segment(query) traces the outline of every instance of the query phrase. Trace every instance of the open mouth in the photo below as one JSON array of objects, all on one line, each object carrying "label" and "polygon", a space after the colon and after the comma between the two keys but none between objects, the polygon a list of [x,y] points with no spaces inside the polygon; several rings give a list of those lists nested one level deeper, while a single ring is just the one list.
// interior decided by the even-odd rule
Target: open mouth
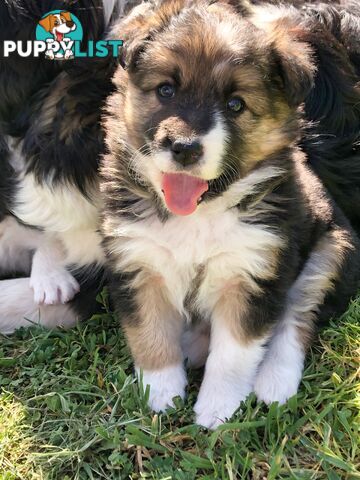
[{"label": "open mouth", "polygon": [[182,173],[164,173],[162,180],[162,189],[165,199],[165,203],[170,211],[175,214],[184,216],[192,214],[196,210],[197,206],[201,203],[203,194],[208,190],[209,186],[207,181],[197,177]]},{"label": "open mouth", "polygon": [[64,34],[60,32],[57,31],[55,32],[57,41],[60,42],[63,40],[64,36]]}]

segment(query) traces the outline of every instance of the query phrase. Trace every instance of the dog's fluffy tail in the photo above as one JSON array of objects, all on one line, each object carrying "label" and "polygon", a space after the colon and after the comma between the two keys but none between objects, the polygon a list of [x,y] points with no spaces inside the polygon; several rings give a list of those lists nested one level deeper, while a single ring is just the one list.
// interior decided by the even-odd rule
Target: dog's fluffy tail
[{"label": "dog's fluffy tail", "polygon": [[19,278],[21,279],[4,280],[0,281],[0,333],[9,334],[21,327],[28,327],[32,325],[41,325],[49,328],[53,328],[59,326],[70,327],[74,325],[78,320],[76,312],[71,304],[57,305],[37,305],[34,301],[34,294],[32,290],[29,286],[29,278]]}]

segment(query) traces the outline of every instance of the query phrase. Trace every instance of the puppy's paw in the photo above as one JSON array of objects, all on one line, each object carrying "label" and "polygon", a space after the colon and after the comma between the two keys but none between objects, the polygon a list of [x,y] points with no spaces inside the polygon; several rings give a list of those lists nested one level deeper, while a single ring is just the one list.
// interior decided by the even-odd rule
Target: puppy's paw
[{"label": "puppy's paw", "polygon": [[298,389],[302,374],[302,366],[295,364],[282,365],[273,361],[266,361],[266,358],[264,362],[261,366],[255,381],[254,390],[259,401],[263,401],[267,404],[271,404],[273,402],[279,402],[279,404],[284,404],[288,399],[296,394]]},{"label": "puppy's paw", "polygon": [[30,286],[34,292],[34,303],[51,305],[55,304],[66,303],[74,298],[74,297],[80,290],[80,286],[74,277],[64,268],[60,268],[50,272],[45,275],[41,275],[32,273],[30,280]]},{"label": "puppy's paw", "polygon": [[226,377],[225,373],[222,377],[206,373],[204,380],[201,386],[199,396],[195,405],[194,409],[196,416],[196,423],[202,426],[213,430],[223,423],[231,418],[240,405],[242,401],[244,401],[251,391],[251,385],[245,381],[240,381],[235,377]]},{"label": "puppy's paw", "polygon": [[[185,389],[187,382],[186,375],[182,364],[164,368],[160,370],[144,370],[142,373],[142,382],[144,390],[148,384],[150,386],[149,401],[149,405],[151,409],[157,412],[164,411],[169,407],[174,407],[173,398],[177,396],[185,398]],[[140,370],[137,368],[137,373],[140,378],[141,375]]]},{"label": "puppy's paw", "polygon": [[209,381],[208,384],[203,384],[200,390],[199,396],[194,408],[196,416],[196,423],[209,429],[215,429],[226,421],[231,418],[234,413],[239,407],[241,402],[245,400],[246,396],[250,393],[250,388],[246,389],[246,393],[244,393],[244,389],[234,384],[233,386],[219,384],[215,386],[211,386]]}]

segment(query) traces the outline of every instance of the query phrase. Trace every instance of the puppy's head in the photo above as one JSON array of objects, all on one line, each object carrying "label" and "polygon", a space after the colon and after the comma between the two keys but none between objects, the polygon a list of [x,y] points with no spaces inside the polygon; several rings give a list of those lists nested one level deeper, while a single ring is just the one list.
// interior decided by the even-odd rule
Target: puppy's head
[{"label": "puppy's head", "polygon": [[51,32],[58,41],[62,41],[65,35],[70,32],[76,30],[76,25],[73,21],[71,17],[71,13],[65,11],[58,14],[50,14],[45,17],[38,22],[47,32]]},{"label": "puppy's head", "polygon": [[202,200],[209,201],[236,180],[246,175],[260,163],[287,147],[296,139],[298,130],[296,110],[312,86],[313,68],[308,47],[298,39],[300,34],[292,24],[281,18],[262,27],[260,19],[255,20],[234,8],[231,1],[206,1],[166,0],[154,7],[148,4],[139,6],[121,27],[121,36],[125,37],[124,70],[120,69],[115,78],[123,94],[122,119],[128,143],[138,154],[131,156],[132,168],[151,185],[170,211],[179,215],[188,215],[195,211]]}]

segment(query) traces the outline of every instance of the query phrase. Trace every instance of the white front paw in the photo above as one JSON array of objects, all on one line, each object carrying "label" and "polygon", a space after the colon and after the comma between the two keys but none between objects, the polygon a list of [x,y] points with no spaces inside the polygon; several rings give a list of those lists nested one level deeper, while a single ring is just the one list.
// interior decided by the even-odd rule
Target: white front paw
[{"label": "white front paw", "polygon": [[30,279],[30,286],[34,292],[34,301],[38,304],[45,304],[50,305],[62,303],[63,304],[73,299],[76,294],[80,291],[80,286],[74,277],[64,268],[57,268],[45,275],[32,272]]},{"label": "white front paw", "polygon": [[261,366],[255,381],[254,390],[259,401],[263,401],[267,404],[274,402],[279,402],[279,404],[284,404],[288,399],[296,394],[301,379],[302,371],[302,364],[293,364],[292,366],[290,361],[286,366],[265,359],[264,363]]},{"label": "white front paw", "polygon": [[[186,375],[182,364],[168,367],[158,370],[144,370],[142,373],[142,382],[144,390],[148,384],[150,386],[149,401],[149,405],[151,409],[157,412],[164,411],[169,407],[174,407],[173,398],[179,396],[184,399],[185,395],[185,389],[187,382]],[[140,370],[137,368],[137,373],[140,378],[141,375]]]},{"label": "white front paw", "polygon": [[231,385],[225,385],[220,382],[216,385],[211,385],[209,381],[207,384],[203,384],[200,390],[199,396],[194,408],[196,415],[196,423],[204,427],[211,429],[215,429],[227,420],[231,418],[234,413],[239,407],[241,402],[245,400],[246,396],[250,393],[251,389],[250,387],[244,389],[235,384]]},{"label": "white front paw", "polygon": [[66,50],[64,57],[66,59],[70,59],[74,56],[72,50]]}]

